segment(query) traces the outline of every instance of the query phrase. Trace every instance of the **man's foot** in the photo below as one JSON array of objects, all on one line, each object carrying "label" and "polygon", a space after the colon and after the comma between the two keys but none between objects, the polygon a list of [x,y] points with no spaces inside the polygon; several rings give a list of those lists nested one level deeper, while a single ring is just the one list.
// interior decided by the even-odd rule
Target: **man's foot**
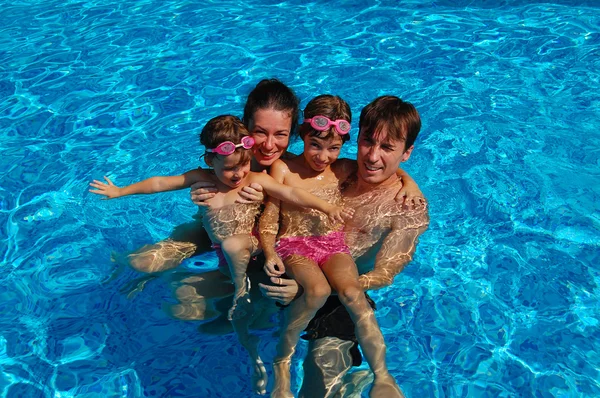
[{"label": "man's foot", "polygon": [[278,360],[274,361],[273,366],[275,382],[274,385],[273,390],[271,394],[271,398],[295,398],[291,390],[291,376],[290,371],[291,359],[285,359],[283,360]]},{"label": "man's foot", "polygon": [[396,382],[394,378],[389,374],[381,376],[375,376],[375,378],[371,389],[369,395],[370,398],[406,398],[402,392]]},{"label": "man's foot", "polygon": [[255,394],[262,395],[266,395],[266,388],[268,381],[268,377],[266,369],[262,361],[259,357],[253,365],[252,386]]}]

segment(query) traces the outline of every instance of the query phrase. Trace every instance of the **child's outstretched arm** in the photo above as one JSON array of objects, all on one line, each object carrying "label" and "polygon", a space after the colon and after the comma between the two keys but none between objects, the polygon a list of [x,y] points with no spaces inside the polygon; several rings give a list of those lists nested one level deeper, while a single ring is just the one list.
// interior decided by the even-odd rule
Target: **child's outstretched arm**
[{"label": "child's outstretched arm", "polygon": [[354,214],[354,209],[337,206],[331,204],[317,197],[302,189],[288,186],[279,183],[270,176],[266,174],[262,174],[256,173],[256,179],[262,186],[267,194],[283,201],[294,204],[298,206],[316,209],[326,214],[334,222],[339,222],[344,223],[346,219],[351,219]]},{"label": "child's outstretched arm", "polygon": [[397,177],[401,179],[403,185],[401,189],[398,193],[395,198],[396,201],[402,202],[407,205],[409,209],[413,209],[418,206],[424,204],[425,200],[423,195],[417,184],[407,172],[400,168],[396,172]]},{"label": "child's outstretched arm", "polygon": [[113,184],[109,177],[103,176],[107,183],[96,180],[89,184],[96,190],[89,189],[89,192],[105,196],[105,199],[111,199],[136,194],[150,194],[189,188],[191,185],[200,180],[210,178],[209,174],[205,171],[200,169],[196,169],[177,176],[158,176],[149,178],[140,182],[123,187],[119,187]]}]

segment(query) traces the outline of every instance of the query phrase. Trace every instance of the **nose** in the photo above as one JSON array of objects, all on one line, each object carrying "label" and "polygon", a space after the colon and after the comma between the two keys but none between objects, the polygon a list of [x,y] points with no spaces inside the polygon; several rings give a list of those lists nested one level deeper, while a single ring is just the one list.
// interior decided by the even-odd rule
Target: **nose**
[{"label": "nose", "polygon": [[317,157],[320,163],[326,163],[328,159],[329,156],[327,152],[325,151],[320,151]]},{"label": "nose", "polygon": [[274,137],[270,135],[269,135],[263,145],[265,149],[270,150],[274,148]]},{"label": "nose", "polygon": [[374,163],[376,163],[379,159],[380,155],[379,148],[376,146],[372,146],[369,150],[367,158],[369,162]]}]

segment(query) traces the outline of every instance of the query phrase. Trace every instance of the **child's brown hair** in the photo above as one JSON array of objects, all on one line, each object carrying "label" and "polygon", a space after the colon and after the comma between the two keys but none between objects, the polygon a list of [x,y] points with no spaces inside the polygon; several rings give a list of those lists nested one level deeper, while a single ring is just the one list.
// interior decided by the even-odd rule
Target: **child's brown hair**
[{"label": "child's brown hair", "polygon": [[[235,144],[239,144],[244,136],[248,136],[249,132],[242,122],[238,117],[230,115],[222,115],[213,118],[206,123],[200,134],[200,143],[207,149],[213,149],[223,142],[230,141]],[[240,154],[239,164],[244,164],[251,161],[252,155],[250,150],[240,147],[235,150]],[[215,156],[223,156],[216,153],[205,152],[206,163],[211,166]]]},{"label": "child's brown hair", "polygon": [[[304,119],[309,119],[315,116],[320,115],[324,116],[333,121],[340,119],[346,120],[350,124],[352,116],[350,106],[341,97],[332,95],[324,94],[313,98],[306,106],[304,112]],[[308,134],[312,136],[327,140],[338,134],[336,130],[335,126],[330,126],[329,130],[321,131],[313,129],[309,123],[302,123],[299,130],[302,139]],[[340,136],[343,142],[350,140],[349,133]]]}]

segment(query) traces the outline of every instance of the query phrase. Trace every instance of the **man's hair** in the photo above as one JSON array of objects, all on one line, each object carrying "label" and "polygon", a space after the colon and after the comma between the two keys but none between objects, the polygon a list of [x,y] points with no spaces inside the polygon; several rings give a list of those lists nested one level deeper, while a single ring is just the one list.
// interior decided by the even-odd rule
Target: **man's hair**
[{"label": "man's hair", "polygon": [[[350,107],[347,102],[338,96],[324,94],[313,98],[306,106],[304,112],[304,118],[309,119],[315,116],[320,115],[324,116],[333,121],[340,119],[346,120],[350,124],[352,116]],[[307,133],[309,136],[316,137],[323,139],[330,139],[338,134],[334,126],[331,126],[328,130],[320,131],[313,129],[309,123],[303,123],[300,127],[300,135],[303,139]],[[341,135],[342,142],[347,142],[350,138],[348,134]]]},{"label": "man's hair", "polygon": [[389,138],[398,141],[405,141],[405,151],[412,146],[419,133],[421,126],[421,120],[419,114],[416,109],[412,104],[394,96],[387,95],[378,97],[362,109],[359,122],[359,126],[360,130],[359,135],[364,135],[371,137],[385,129]]},{"label": "man's hair", "polygon": [[264,109],[273,109],[277,111],[288,112],[291,117],[290,135],[296,134],[299,115],[299,101],[292,89],[287,86],[276,78],[261,80],[249,94],[244,108],[243,121],[247,128],[251,119],[253,119],[256,111]]},{"label": "man's hair", "polygon": [[[200,143],[207,149],[214,149],[220,144],[226,141],[230,141],[236,144],[241,143],[242,137],[250,135],[247,129],[238,117],[230,115],[222,115],[213,118],[206,123],[200,134]],[[244,164],[251,161],[251,151],[240,147],[235,150],[241,154],[238,164]],[[222,156],[215,153],[205,153],[205,157],[208,163],[212,163],[212,160],[217,156]]]}]

